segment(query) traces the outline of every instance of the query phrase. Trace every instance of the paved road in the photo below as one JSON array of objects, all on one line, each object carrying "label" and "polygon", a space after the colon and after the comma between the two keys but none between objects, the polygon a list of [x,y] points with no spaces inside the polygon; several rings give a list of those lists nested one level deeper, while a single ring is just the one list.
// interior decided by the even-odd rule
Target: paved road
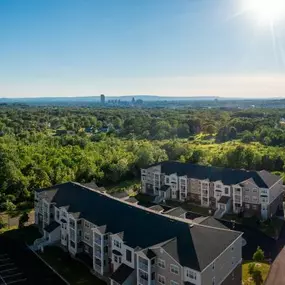
[{"label": "paved road", "polygon": [[285,249],[284,247],[273,263],[270,270],[269,274],[265,283],[265,285],[285,285]]},{"label": "paved road", "polygon": [[66,283],[60,278],[48,267],[29,249],[22,243],[16,242],[7,238],[2,236],[0,239],[0,285],[40,285],[66,285]]}]

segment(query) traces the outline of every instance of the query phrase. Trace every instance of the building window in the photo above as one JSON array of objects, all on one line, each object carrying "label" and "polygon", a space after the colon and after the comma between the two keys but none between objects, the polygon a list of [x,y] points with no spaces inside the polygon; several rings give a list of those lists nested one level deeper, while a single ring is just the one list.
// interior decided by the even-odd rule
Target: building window
[{"label": "building window", "polygon": [[95,243],[101,245],[101,235],[97,233],[94,233],[94,235]]},{"label": "building window", "polygon": [[115,239],[113,243],[115,247],[120,248],[121,248],[121,243],[118,241],[116,240]]},{"label": "building window", "polygon": [[161,284],[165,284],[165,277],[161,275],[158,274],[158,283]]},{"label": "building window", "polygon": [[247,204],[246,202],[245,207],[246,209],[250,209],[250,204]]},{"label": "building window", "polygon": [[177,285],[180,284],[172,280],[170,281],[170,285]]},{"label": "building window", "polygon": [[59,220],[60,218],[60,213],[57,209],[56,211],[56,219]]},{"label": "building window", "polygon": [[132,262],[132,252],[130,250],[126,249],[126,259],[128,262]]},{"label": "building window", "polygon": [[75,248],[75,242],[71,241],[70,242],[70,246],[73,248]]},{"label": "building window", "polygon": [[229,193],[229,188],[227,187],[225,187],[225,195],[228,195]]},{"label": "building window", "polygon": [[196,280],[197,276],[196,277],[196,272],[195,272],[191,270],[187,270],[186,272],[186,276],[192,279]]},{"label": "building window", "polygon": [[89,241],[90,239],[90,233],[84,233],[84,240]]},{"label": "building window", "polygon": [[157,266],[163,269],[165,268],[165,261],[162,259],[158,258],[157,262]]},{"label": "building window", "polygon": [[178,275],[179,273],[179,267],[175,265],[171,264],[170,267],[170,272]]},{"label": "building window", "polygon": [[253,190],[252,190],[255,194],[257,192],[257,188],[253,188]]},{"label": "building window", "polygon": [[256,205],[252,205],[252,209],[255,210],[259,209],[258,208],[258,206]]},{"label": "building window", "polygon": [[86,228],[90,228],[90,223],[86,221],[84,221],[84,225]]},{"label": "building window", "polygon": [[165,183],[169,184],[169,177],[166,177],[165,182]]}]

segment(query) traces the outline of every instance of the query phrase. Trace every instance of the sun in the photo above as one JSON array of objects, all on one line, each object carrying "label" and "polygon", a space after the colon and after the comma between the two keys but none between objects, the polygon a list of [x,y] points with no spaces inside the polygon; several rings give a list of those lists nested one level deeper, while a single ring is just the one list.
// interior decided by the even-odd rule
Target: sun
[{"label": "sun", "polygon": [[254,16],[259,23],[260,24],[269,24],[267,23],[273,24],[277,22],[285,19],[285,0],[244,0],[243,3],[244,7],[243,7],[245,11],[250,12],[250,14],[252,14],[253,18]]}]

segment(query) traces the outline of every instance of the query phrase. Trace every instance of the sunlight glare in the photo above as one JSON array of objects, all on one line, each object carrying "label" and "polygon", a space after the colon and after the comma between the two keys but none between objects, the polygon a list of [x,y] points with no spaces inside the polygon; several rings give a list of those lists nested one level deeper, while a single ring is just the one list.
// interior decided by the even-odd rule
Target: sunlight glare
[{"label": "sunlight glare", "polygon": [[285,19],[285,0],[244,0],[244,10],[250,12],[256,19],[260,24],[272,24],[277,22],[278,21]]}]

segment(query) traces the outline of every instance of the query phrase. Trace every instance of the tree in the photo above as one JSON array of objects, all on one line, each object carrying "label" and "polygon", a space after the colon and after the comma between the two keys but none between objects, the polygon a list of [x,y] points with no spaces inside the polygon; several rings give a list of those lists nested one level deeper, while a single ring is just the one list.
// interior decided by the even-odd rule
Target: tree
[{"label": "tree", "polygon": [[29,217],[28,213],[25,212],[20,216],[19,221],[19,228],[23,228],[26,222],[28,222],[29,218]]},{"label": "tree", "polygon": [[264,251],[258,246],[256,251],[253,255],[253,260],[256,262],[260,262],[264,261]]},{"label": "tree", "polygon": [[230,127],[228,136],[230,140],[236,139],[237,136],[237,132],[235,127]]}]

